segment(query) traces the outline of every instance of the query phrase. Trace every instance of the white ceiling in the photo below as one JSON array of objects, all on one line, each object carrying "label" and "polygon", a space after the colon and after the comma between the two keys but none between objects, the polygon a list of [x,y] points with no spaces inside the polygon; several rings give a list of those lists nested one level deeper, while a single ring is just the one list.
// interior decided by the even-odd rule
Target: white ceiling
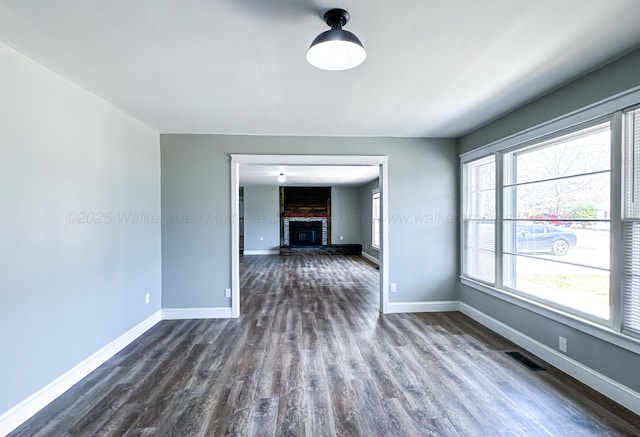
[{"label": "white ceiling", "polygon": [[[0,0],[0,40],[103,98],[161,132],[274,135],[457,137],[624,53],[640,44],[640,8],[635,0],[341,0]],[[335,6],[350,10],[351,20],[346,27],[360,38],[368,51],[367,61],[355,69],[341,72],[319,71],[305,61],[305,50],[316,35],[328,28],[321,18],[324,11]]]},{"label": "white ceiling", "polygon": [[[0,40],[103,98],[161,132],[278,135],[456,137],[624,53],[640,44],[640,8],[635,0],[369,0],[0,0]],[[321,18],[324,11],[337,6],[349,10],[352,19],[345,28],[357,34],[369,52],[366,62],[353,70],[338,72],[318,70],[306,63],[305,52],[314,37],[328,28]]]},{"label": "white ceiling", "polygon": [[[239,168],[239,177],[241,185],[255,185],[300,186],[310,185],[319,186],[346,185],[359,186],[378,178],[379,166],[339,166],[275,165],[241,164]],[[280,173],[285,175],[287,179],[285,183],[278,183],[277,178]]]}]

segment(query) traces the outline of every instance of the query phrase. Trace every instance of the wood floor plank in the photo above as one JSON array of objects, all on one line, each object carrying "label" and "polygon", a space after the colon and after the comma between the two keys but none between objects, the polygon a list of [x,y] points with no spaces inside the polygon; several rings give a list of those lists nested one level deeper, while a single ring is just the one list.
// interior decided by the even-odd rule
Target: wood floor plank
[{"label": "wood floor plank", "polygon": [[289,436],[304,435],[305,408],[304,403],[304,385],[302,377],[301,337],[302,331],[300,313],[299,309],[292,308],[287,311],[287,334],[281,350],[281,381],[279,397],[278,423],[278,435]]},{"label": "wood floor plank", "polygon": [[248,435],[255,437],[267,437],[277,435],[278,421],[277,423],[279,403],[279,398],[261,398],[256,400],[251,417],[251,424]]},{"label": "wood floor plank", "polygon": [[313,436],[317,435],[330,436],[336,435],[335,427],[335,423],[331,407],[331,403],[326,372],[322,358],[321,350],[313,348],[302,351],[305,398],[307,405],[306,435]]},{"label": "wood floor plank", "polygon": [[358,256],[244,256],[240,262],[241,315],[239,319],[162,321],[15,431],[9,436],[220,436],[224,435],[267,436],[599,436],[640,435],[639,417],[538,359],[549,371],[532,373],[503,352],[518,349],[515,345],[460,313],[378,314],[379,270]]}]

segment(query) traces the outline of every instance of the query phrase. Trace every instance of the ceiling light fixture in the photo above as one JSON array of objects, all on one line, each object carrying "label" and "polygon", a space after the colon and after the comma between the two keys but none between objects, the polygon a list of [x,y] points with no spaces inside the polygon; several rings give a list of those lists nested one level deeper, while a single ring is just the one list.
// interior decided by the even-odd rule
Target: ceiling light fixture
[{"label": "ceiling light fixture", "polygon": [[350,32],[341,28],[349,21],[350,15],[346,10],[336,8],[328,11],[324,14],[324,20],[332,29],[322,33],[315,38],[307,52],[306,57],[309,63],[318,68],[326,70],[344,70],[356,67],[362,63],[366,57],[366,51],[357,36]]},{"label": "ceiling light fixture", "polygon": [[279,183],[283,183],[286,182],[286,176],[282,173],[280,173],[277,178],[277,180]]}]

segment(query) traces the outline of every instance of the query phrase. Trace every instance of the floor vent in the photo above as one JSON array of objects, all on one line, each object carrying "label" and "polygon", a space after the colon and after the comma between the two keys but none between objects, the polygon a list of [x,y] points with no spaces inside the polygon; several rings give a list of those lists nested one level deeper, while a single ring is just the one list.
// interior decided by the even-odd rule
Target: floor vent
[{"label": "floor vent", "polygon": [[516,351],[517,352],[507,352],[505,353],[521,363],[525,366],[532,371],[545,371],[546,369],[527,357],[521,353]]}]

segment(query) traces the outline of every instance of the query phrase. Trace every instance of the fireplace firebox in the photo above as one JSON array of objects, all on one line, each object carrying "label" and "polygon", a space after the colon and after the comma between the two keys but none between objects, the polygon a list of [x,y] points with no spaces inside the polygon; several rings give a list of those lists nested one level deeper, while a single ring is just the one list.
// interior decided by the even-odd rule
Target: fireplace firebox
[{"label": "fireplace firebox", "polygon": [[322,245],[322,221],[291,221],[289,224],[289,245],[301,245],[305,246],[318,245]]}]

